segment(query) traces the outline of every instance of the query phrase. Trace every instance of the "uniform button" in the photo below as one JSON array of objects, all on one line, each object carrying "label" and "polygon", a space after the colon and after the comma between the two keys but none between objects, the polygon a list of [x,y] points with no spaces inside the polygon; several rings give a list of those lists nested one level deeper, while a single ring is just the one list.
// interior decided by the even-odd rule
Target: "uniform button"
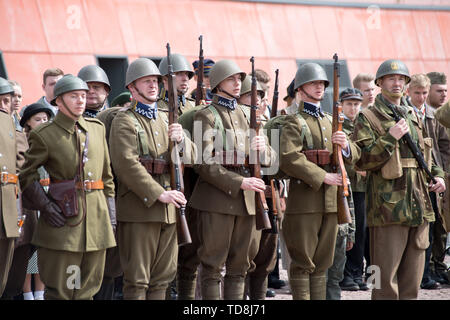
[{"label": "uniform button", "polygon": [[159,134],[156,130],[155,133],[156,136]]},{"label": "uniform button", "polygon": [[92,176],[92,172],[88,172],[88,176],[91,177]]},{"label": "uniform button", "polygon": [[327,142],[329,140],[326,138],[324,138],[324,142]]},{"label": "uniform button", "polygon": [[83,142],[82,145],[83,149],[85,146],[85,142]]},{"label": "uniform button", "polygon": [[0,152],[0,157],[1,159],[2,155]]},{"label": "uniform button", "polygon": [[81,131],[81,130],[79,129],[77,130],[80,135]]},{"label": "uniform button", "polygon": [[297,180],[297,184],[301,184],[301,181],[299,180]]},{"label": "uniform button", "polygon": [[246,170],[243,172],[247,173],[250,171]]},{"label": "uniform button", "polygon": [[228,193],[230,196],[232,194],[231,190],[229,190]]},{"label": "uniform button", "polygon": [[4,167],[3,165],[2,170],[6,171],[7,167],[5,165]]},{"label": "uniform button", "polygon": [[161,144],[158,143],[157,146],[159,149],[161,146]]},{"label": "uniform button", "polygon": [[233,122],[236,124],[238,124],[238,121],[236,120]]},{"label": "uniform button", "polygon": [[324,127],[322,127],[322,130],[325,131],[327,129]]},{"label": "uniform button", "polygon": [[230,209],[233,209],[233,207],[234,206],[230,205]]},{"label": "uniform button", "polygon": [[243,146],[243,143],[238,144],[241,146]]},{"label": "uniform button", "polygon": [[146,202],[149,200],[146,198],[143,199],[145,203]]}]

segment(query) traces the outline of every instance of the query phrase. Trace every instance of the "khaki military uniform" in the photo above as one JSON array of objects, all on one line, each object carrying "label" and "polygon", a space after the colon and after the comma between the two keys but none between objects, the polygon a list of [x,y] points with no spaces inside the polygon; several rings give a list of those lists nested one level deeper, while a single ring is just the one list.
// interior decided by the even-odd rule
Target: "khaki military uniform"
[{"label": "khaki military uniform", "polygon": [[[12,261],[14,249],[14,239],[19,236],[18,228],[17,224],[18,216],[16,198],[16,183],[11,182],[9,183],[0,183],[0,273],[0,295],[2,294],[6,284],[10,267]],[[17,175],[16,162],[16,139],[15,130],[12,118],[6,113],[0,112],[0,167],[3,179],[7,178],[5,174],[13,175]]]},{"label": "khaki military uniform", "polygon": [[[302,132],[301,125],[297,114],[286,116],[286,125],[281,129],[280,144],[280,169],[290,176],[289,191],[282,230],[289,254],[292,260],[289,271],[289,279],[294,299],[325,299],[325,272],[332,265],[338,227],[337,222],[337,187],[328,185],[323,183],[325,174],[332,171],[330,165],[319,166],[308,160],[302,152],[307,149],[305,137],[306,132]],[[310,130],[314,149],[326,149],[332,152],[332,124],[330,116],[318,113],[316,116],[306,112],[304,104],[301,101],[298,111],[305,121]],[[350,142],[350,160],[356,161],[359,156],[359,148]]]},{"label": "khaki military uniform", "polygon": [[[183,114],[189,110],[195,107],[195,100],[189,97],[187,97],[183,95],[184,96],[178,96],[179,102],[178,115],[182,115]],[[158,102],[157,101],[158,107],[158,111],[163,111],[167,112],[169,111],[168,98],[168,94],[166,90],[162,89],[159,95]]]},{"label": "khaki military uniform", "polygon": [[[214,96],[212,104],[221,120],[223,131],[227,131],[227,143],[219,145],[217,141],[223,141],[223,132],[213,132],[216,124],[216,117],[208,106],[194,114],[194,121],[201,121],[203,135],[210,137],[202,144],[203,164],[195,167],[199,177],[188,205],[199,211],[199,233],[201,245],[198,251],[202,267],[202,299],[220,299],[220,291],[219,284],[221,277],[221,270],[224,264],[227,272],[224,279],[224,300],[242,299],[244,288],[244,279],[253,257],[249,257],[249,248],[252,232],[255,228],[255,192],[240,189],[244,177],[250,177],[250,169],[242,162],[231,160],[224,167],[223,156],[212,157],[213,147],[219,155],[223,150],[243,154],[242,161],[249,152],[249,142],[247,131],[249,127],[249,113],[245,115],[245,106],[236,105],[234,110],[219,104],[219,96]],[[270,163],[270,151],[268,147],[263,163]]]},{"label": "khaki military uniform", "polygon": [[[153,159],[160,159],[170,162],[168,131],[168,119],[165,112],[157,112],[157,118],[153,119],[143,116],[135,111],[136,101],[132,101],[132,108],[128,111],[119,111],[112,122],[110,137],[110,149],[113,168],[118,180],[117,218],[118,222],[118,237],[120,257],[124,275],[123,299],[164,299],[167,286],[174,279],[176,272],[178,250],[176,228],[176,213],[175,208],[172,204],[168,205],[156,200],[166,190],[170,190],[170,176],[169,172],[161,174],[150,174],[139,161],[139,157],[142,153],[142,146],[138,147],[139,137],[137,133],[136,120],[145,134],[149,155]],[[195,148],[186,137],[181,147],[187,146],[185,152],[195,153]]]},{"label": "khaki military uniform", "polygon": [[[368,108],[375,114],[385,132],[384,136],[375,129],[364,112],[360,113],[356,121],[353,139],[361,148],[361,157],[356,166],[361,170],[368,171],[366,200],[367,210],[367,220],[370,231],[370,255],[372,264],[379,266],[381,286],[372,290],[372,299],[416,299],[423,274],[425,258],[425,249],[429,246],[428,235],[429,222],[433,222],[435,218],[428,192],[427,179],[424,172],[420,170],[411,152],[406,144],[397,142],[388,132],[395,122],[384,98],[379,94],[376,99],[374,106]],[[401,106],[397,112],[406,119],[409,127],[410,134],[414,142],[418,143],[423,154],[431,156],[431,141],[425,141],[426,133],[421,122],[417,117],[413,109],[407,106]],[[386,165],[393,157],[394,152],[398,152],[399,158],[398,165],[393,166],[389,165],[390,170],[386,170]],[[392,179],[386,179],[388,173],[396,172],[392,168],[402,168],[400,177]],[[445,173],[433,163],[430,171],[436,176],[443,177]]]},{"label": "khaki military uniform", "polygon": [[[35,181],[40,181],[39,167],[43,166],[50,176],[50,182],[73,179],[76,175],[79,167],[80,155],[86,145],[88,135],[88,149],[80,181],[103,181],[103,189],[93,189],[89,191],[77,188],[77,196],[79,212],[78,216],[67,218],[66,223],[62,228],[51,227],[44,219],[39,219],[32,243],[38,247],[39,260],[38,264],[41,277],[46,287],[45,299],[91,299],[100,287],[103,275],[106,249],[116,245],[110,221],[106,197],[114,197],[114,190],[104,126],[97,120],[80,118],[76,122],[59,111],[53,122],[42,125],[30,132],[29,139],[30,148],[25,155],[26,161],[20,173],[20,183],[23,190]],[[75,273],[80,274],[80,287],[75,280],[74,286],[67,285],[69,277]],[[78,145],[77,136],[80,140]]]}]

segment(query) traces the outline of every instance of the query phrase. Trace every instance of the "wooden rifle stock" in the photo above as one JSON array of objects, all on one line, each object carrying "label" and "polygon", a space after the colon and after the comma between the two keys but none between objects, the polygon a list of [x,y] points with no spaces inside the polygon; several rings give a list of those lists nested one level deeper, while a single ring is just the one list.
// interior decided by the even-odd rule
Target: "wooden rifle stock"
[{"label": "wooden rifle stock", "polygon": [[[255,192],[256,226],[257,230],[271,229],[271,225],[268,213],[268,208],[264,192]],[[254,70],[254,56],[250,60],[252,63],[252,74],[251,97],[251,104],[250,127],[251,130],[250,139],[252,142],[254,136],[258,136],[259,132],[259,123],[256,112],[258,108],[257,103],[257,87],[256,78]],[[254,152],[250,149],[250,154],[256,155],[254,160],[250,155],[250,165],[252,177],[261,178],[261,167],[259,161],[259,151]]]},{"label": "wooden rifle stock", "polygon": [[206,88],[203,81],[204,77],[204,60],[202,44],[202,40],[203,36],[201,34],[199,37],[200,44],[199,55],[199,64],[197,74],[197,83],[195,101],[196,105],[201,105],[199,104],[205,103],[204,102],[206,98]]},{"label": "wooden rifle stock", "polygon": [[[183,179],[182,166],[177,141],[172,141],[169,137],[169,152],[171,159],[170,165],[171,185],[171,189],[184,192],[184,184]],[[175,77],[170,58],[170,46],[168,42],[167,44],[168,78],[169,126],[174,123],[178,123],[178,96],[175,85]],[[177,209],[177,229],[178,245],[182,246],[183,245],[192,243],[191,237],[185,214],[185,207],[184,205]]]},{"label": "wooden rifle stock", "polygon": [[[342,186],[338,186],[337,195],[337,204],[338,224],[350,223],[352,221],[348,205],[347,198],[349,195],[347,179],[347,175],[343,159],[341,147],[337,144],[333,144],[332,168],[334,173],[340,173],[342,177]],[[337,54],[334,54],[333,59],[334,59],[333,72],[333,112],[332,131],[333,135],[337,131],[342,131],[342,126],[344,119],[342,111],[342,107],[339,103],[339,85],[340,71]]]},{"label": "wooden rifle stock", "polygon": [[277,114],[278,108],[278,104],[279,90],[278,92],[279,80],[278,78],[279,74],[279,69],[276,69],[275,74],[276,74],[275,79],[274,90],[272,103],[272,107],[270,117],[272,118],[276,116]]}]

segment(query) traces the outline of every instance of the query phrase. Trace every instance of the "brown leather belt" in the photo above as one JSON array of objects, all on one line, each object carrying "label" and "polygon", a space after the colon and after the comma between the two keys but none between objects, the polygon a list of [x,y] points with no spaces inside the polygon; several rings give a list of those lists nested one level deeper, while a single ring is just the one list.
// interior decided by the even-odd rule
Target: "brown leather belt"
[{"label": "brown leather belt", "polygon": [[86,180],[82,181],[78,181],[76,184],[76,188],[79,189],[83,189],[86,191],[96,190],[100,190],[104,189],[104,184],[102,180],[92,181],[94,180]]},{"label": "brown leather belt", "polygon": [[140,157],[139,160],[141,163],[146,169],[148,173],[156,175],[165,174],[169,173],[169,165],[167,161],[162,159],[158,159],[146,158]]},{"label": "brown leather belt", "polygon": [[9,173],[7,172],[1,172],[0,175],[0,181],[1,185],[12,184],[17,184],[18,180],[18,175]]},{"label": "brown leather belt", "polygon": [[49,186],[50,184],[50,178],[45,178],[47,179],[40,179],[40,181],[39,181],[42,187],[43,186]]}]

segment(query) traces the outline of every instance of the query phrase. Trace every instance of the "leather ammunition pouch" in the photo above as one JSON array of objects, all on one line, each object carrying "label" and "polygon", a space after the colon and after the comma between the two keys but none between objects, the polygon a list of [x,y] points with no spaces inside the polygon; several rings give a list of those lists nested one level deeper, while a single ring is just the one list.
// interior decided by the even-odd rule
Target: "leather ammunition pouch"
[{"label": "leather ammunition pouch", "polygon": [[76,186],[76,180],[74,179],[72,180],[66,180],[55,182],[50,183],[49,187],[48,194],[55,202],[59,206],[63,213],[66,218],[74,217],[78,215],[78,206]]},{"label": "leather ammunition pouch", "polygon": [[148,156],[142,156],[138,159],[145,168],[146,168],[147,172],[154,175],[158,175],[165,174],[169,173],[169,165],[167,161],[162,159],[154,159]]},{"label": "leather ammunition pouch", "polygon": [[331,163],[330,155],[330,151],[329,151],[325,149],[322,150],[314,149],[312,150],[305,150],[301,152],[305,154],[305,155],[308,161],[310,161],[314,163],[319,166],[323,166],[327,165]]}]

